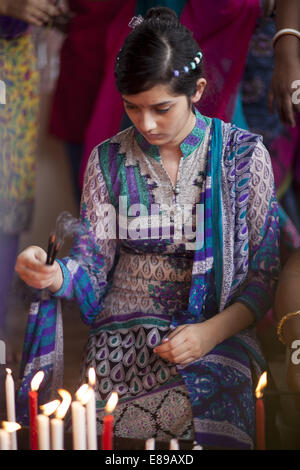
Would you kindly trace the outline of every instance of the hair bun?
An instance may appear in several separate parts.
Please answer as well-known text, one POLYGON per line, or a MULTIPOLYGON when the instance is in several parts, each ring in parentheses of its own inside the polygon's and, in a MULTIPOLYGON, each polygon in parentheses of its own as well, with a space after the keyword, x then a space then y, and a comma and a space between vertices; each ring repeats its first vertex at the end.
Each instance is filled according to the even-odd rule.
POLYGON ((144 18, 144 22, 151 23, 156 23, 168 25, 172 25, 177 26, 179 23, 179 19, 175 11, 167 7, 153 7, 148 10, 144 18))

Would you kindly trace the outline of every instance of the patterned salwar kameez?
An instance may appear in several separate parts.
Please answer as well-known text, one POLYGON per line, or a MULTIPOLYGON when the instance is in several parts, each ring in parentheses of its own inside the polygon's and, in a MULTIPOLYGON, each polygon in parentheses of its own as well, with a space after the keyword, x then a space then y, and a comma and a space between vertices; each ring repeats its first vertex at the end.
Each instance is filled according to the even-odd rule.
POLYGON ((70 257, 59 260, 65 278, 61 289, 49 300, 32 304, 23 359, 23 382, 19 392, 20 416, 26 421, 27 411, 22 408, 22 401, 26 395, 30 378, 42 366, 46 374, 45 383, 58 385, 55 373, 61 371, 60 297, 79 301, 83 320, 92 326, 82 362, 81 381, 86 381, 89 367, 95 367, 96 377, 98 432, 101 433, 105 405, 111 391, 116 390, 120 397, 115 413, 115 436, 167 440, 173 437, 196 440, 203 445, 220 448, 250 449, 254 447, 254 420, 253 375, 258 374, 265 365, 255 333, 255 327, 251 327, 228 339, 204 356, 186 366, 180 366, 164 360, 153 351, 170 330, 181 324, 203 322, 234 302, 245 303, 258 321, 270 307, 279 268, 279 237, 277 208, 270 158, 259 136, 243 131, 216 119, 207 118, 196 112, 196 125, 181 145, 182 156, 175 187, 166 172, 157 147, 150 145, 133 126, 94 148, 86 172, 81 211, 81 232, 75 241, 70 257))

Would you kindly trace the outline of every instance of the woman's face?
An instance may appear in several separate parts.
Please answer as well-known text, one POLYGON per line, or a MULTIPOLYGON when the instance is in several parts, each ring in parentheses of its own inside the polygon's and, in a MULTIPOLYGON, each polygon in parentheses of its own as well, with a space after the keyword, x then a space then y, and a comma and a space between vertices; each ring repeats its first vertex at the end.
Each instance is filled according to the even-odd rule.
POLYGON ((146 91, 133 95, 122 95, 126 112, 134 125, 150 144, 160 146, 175 146, 180 144, 192 130, 195 124, 195 117, 190 102, 193 103, 199 100, 203 91, 206 82, 203 78, 204 82, 189 102, 185 95, 174 95, 167 85, 158 84, 146 91))

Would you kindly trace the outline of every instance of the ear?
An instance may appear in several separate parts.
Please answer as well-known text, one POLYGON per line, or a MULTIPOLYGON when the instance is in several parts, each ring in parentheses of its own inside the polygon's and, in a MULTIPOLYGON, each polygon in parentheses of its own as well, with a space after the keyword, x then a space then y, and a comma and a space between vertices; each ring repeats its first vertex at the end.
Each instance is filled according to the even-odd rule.
POLYGON ((204 78, 200 78, 197 82, 197 90, 195 94, 191 97, 191 101, 193 104, 199 101, 202 95, 207 83, 205 79, 204 78))

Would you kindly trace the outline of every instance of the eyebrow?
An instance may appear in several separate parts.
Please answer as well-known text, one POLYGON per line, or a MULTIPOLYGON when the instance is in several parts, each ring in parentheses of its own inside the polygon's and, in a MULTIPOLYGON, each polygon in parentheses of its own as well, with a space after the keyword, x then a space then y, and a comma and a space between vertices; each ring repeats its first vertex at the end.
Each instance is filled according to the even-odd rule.
MULTIPOLYGON (((165 105, 170 104, 173 102, 171 101, 164 101, 162 102, 156 103, 151 105, 152 107, 161 106, 165 105)), ((136 104, 131 102, 127 100, 123 97, 122 96, 123 101, 128 104, 130 104, 136 106, 136 104)))

